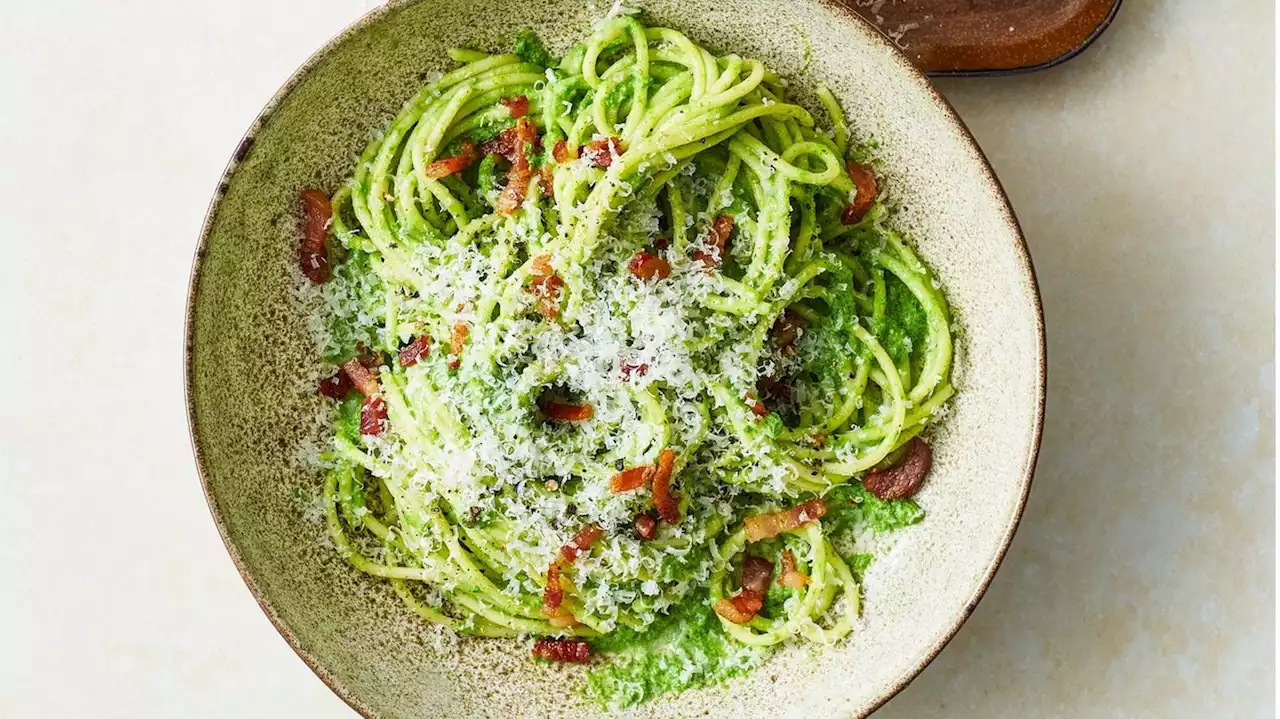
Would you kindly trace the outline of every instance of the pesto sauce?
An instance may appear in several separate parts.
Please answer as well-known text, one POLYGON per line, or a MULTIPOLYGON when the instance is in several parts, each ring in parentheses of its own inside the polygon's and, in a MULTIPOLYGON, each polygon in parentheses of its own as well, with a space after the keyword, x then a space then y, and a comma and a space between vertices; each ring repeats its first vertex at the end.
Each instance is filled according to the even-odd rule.
POLYGON ((877 533, 894 531, 920 522, 924 516, 924 510, 912 499, 882 500, 870 492, 858 481, 852 481, 834 488, 826 495, 827 513, 823 518, 824 528, 829 526, 831 535, 853 532, 864 528, 877 533))
POLYGON ((522 61, 545 68, 555 67, 556 62, 548 52, 542 41, 531 28, 526 27, 518 32, 514 44, 513 51, 522 61))
POLYGON ((608 635, 592 640, 595 650, 609 655, 610 661, 588 672, 586 695, 605 708, 626 708, 657 696, 694 687, 714 684, 747 671, 756 666, 767 655, 767 651, 738 643, 729 638, 708 603, 707 595, 703 594, 686 600, 642 631, 620 628, 608 635))
POLYGON ((908 359, 917 360, 922 356, 928 334, 927 321, 924 311, 917 299, 905 285, 893 275, 886 273, 885 281, 886 301, 884 320, 875 329, 875 335, 895 362, 902 363, 908 359))

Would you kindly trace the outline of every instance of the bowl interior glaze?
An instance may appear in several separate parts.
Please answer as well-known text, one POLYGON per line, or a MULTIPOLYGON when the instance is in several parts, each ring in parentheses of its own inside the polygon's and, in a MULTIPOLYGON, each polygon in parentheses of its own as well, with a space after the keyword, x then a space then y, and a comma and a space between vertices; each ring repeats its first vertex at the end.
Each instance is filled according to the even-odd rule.
MULTIPOLYGON (((193 271, 187 331, 187 399, 195 454, 215 520, 235 562, 271 620, 317 674, 353 707, 372 717, 582 717, 602 715, 566 685, 578 685, 580 669, 531 662, 526 642, 446 639, 405 610, 385 584, 357 574, 327 546, 313 498, 320 478, 299 459, 322 402, 313 391, 319 366, 294 294, 297 196, 301 187, 337 188, 367 141, 432 74, 449 69, 448 46, 502 49, 519 28, 532 25, 556 51, 585 36, 602 11, 575 0, 534 0, 520 4, 472 0, 426 0, 377 10, 325 46, 292 78, 262 113, 235 154, 208 213, 193 271)), ((939 651, 973 609, 1008 546, 1025 501, 1038 447, 1045 387, 1043 325, 1033 271, 1016 221, 987 163, 947 104, 883 37, 840 5, 815 0, 781 3, 753 0, 656 0, 640 3, 651 20, 680 29, 711 48, 757 57, 791 81, 795 93, 806 103, 816 80, 825 81, 845 106, 856 137, 878 137, 888 185, 899 207, 895 222, 944 282, 959 329, 955 383, 959 391, 935 436, 935 470, 918 498, 928 513, 926 521, 899 534, 894 550, 871 567, 865 585, 864 616, 850 638, 830 648, 788 647, 746 678, 646 704, 614 716, 864 716, 902 687, 939 651)))

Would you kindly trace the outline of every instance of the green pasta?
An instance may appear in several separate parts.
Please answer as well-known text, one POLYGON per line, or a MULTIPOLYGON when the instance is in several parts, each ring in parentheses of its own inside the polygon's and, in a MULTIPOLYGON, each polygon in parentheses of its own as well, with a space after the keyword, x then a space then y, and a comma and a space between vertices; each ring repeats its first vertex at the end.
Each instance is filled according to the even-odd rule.
POLYGON ((557 61, 528 31, 519 35, 515 54, 451 51, 459 67, 424 87, 362 154, 350 179, 333 195, 330 234, 343 249, 327 285, 325 356, 337 364, 361 353, 375 376, 385 424, 353 396, 339 407, 324 492, 327 530, 337 551, 361 572, 388 579, 412 613, 459 633, 482 636, 601 637, 623 630, 636 634, 690 601, 709 613, 739 594, 747 555, 792 563, 805 582, 779 590, 746 622, 718 614, 725 641, 766 648, 794 638, 833 643, 851 631, 860 609, 854 522, 807 521, 771 538, 749 543, 743 520, 816 500, 896 460, 897 451, 926 427, 951 396, 951 312, 933 274, 890 226, 882 198, 868 197, 847 166, 857 147, 835 97, 823 86, 815 94, 833 131, 821 130, 808 110, 787 100, 783 81, 754 59, 715 54, 678 32, 624 16, 609 19, 557 61), (569 559, 562 549, 590 528, 601 533, 569 559), (633 468, 640 485, 619 491, 618 478, 633 468), (663 461, 670 461, 670 495, 659 485, 663 461), (657 519, 651 537, 638 527, 657 519))

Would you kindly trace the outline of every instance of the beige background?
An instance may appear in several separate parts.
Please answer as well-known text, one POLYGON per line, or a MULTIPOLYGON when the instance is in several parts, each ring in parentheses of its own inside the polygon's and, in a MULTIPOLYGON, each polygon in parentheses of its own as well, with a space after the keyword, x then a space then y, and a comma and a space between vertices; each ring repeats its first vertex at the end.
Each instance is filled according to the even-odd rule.
MULTIPOLYGON (((1050 393, 1043 452, 1028 511, 1007 560, 978 611, 942 655, 876 717, 1274 717, 1274 48, 1274 6, 1269 0, 1127 0, 1115 24, 1092 50, 1058 69, 1016 78, 939 82, 992 160, 1023 223, 1041 280, 1049 329, 1050 393)), ((226 559, 199 490, 187 443, 181 388, 181 335, 187 271, 206 200, 240 134, 281 81, 320 43, 370 6, 369 0, 228 0, 217 2, 7 2, 0 28, 0 374, 7 382, 0 436, 0 717, 352 717, 275 634, 226 559)))

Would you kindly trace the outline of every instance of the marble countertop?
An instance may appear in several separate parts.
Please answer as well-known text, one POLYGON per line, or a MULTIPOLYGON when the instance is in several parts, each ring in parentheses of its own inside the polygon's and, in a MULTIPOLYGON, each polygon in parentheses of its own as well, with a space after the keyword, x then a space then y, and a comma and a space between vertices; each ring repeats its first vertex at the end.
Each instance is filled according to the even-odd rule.
MULTIPOLYGON (((1127 0, 1112 28, 1083 56, 1050 71, 1012 78, 948 80, 938 83, 987 151, 1022 221, 1041 282, 1049 332, 1050 386, 1043 449, 1030 504, 1009 556, 977 612, 939 658, 876 717, 1273 717, 1275 628, 1274 461, 1274 6, 1266 0, 1127 0)), ((206 202, 239 135, 283 79, 322 41, 371 6, 369 0, 13 3, 0 26, 0 195, 5 206, 0 269, 0 365, 10 399, 0 417, 0 671, 0 717, 353 717, 277 636, 237 576, 208 517, 189 451, 181 387, 182 325, 188 268, 206 202)))

